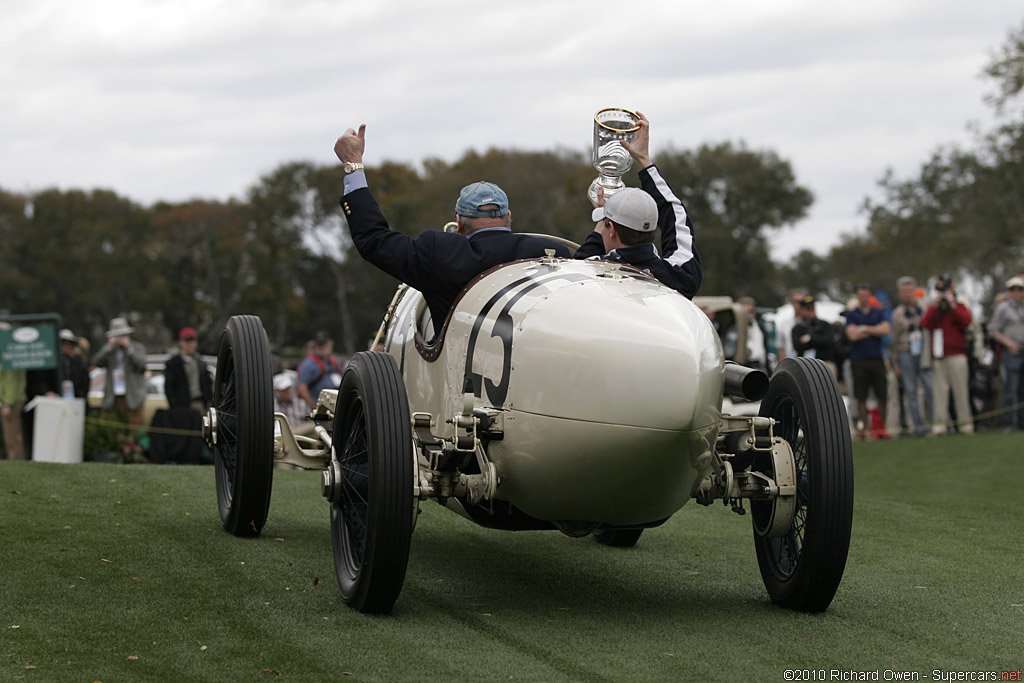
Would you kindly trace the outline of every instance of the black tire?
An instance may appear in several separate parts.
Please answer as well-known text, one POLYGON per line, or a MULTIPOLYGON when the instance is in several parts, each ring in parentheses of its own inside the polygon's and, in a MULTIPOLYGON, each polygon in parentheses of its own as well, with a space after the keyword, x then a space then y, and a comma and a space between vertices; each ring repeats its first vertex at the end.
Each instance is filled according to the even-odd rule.
POLYGON ((331 508, 331 533, 335 570, 342 598, 351 607, 363 613, 390 613, 402 587, 408 562, 414 511, 412 438, 408 402, 400 371, 393 357, 383 352, 361 352, 354 356, 345 371, 338 396, 333 437, 332 460, 337 460, 339 484, 331 508))
POLYGON ((259 318, 254 316, 235 316, 230 318, 220 340, 213 399, 216 421, 216 440, 214 454, 217 495, 221 521, 226 530, 236 536, 254 537, 259 535, 267 519, 272 489, 274 441, 272 375, 267 337, 259 318))
POLYGON ((644 529, 597 529, 592 534, 596 541, 604 545, 615 547, 634 547, 638 541, 644 529))
MULTIPOLYGON (((797 469, 797 506, 794 522, 786 534, 778 538, 767 538, 754 534, 757 557, 763 581, 772 600, 783 607, 806 612, 822 612, 829 606, 842 579, 848 553, 852 523, 854 482, 852 448, 847 416, 837 384, 827 365, 817 359, 791 358, 781 362, 771 379, 768 391, 761 403, 760 415, 776 419, 775 435, 785 438, 792 447, 797 469)), ((752 502, 752 516, 756 519, 763 516, 771 502, 752 502)))

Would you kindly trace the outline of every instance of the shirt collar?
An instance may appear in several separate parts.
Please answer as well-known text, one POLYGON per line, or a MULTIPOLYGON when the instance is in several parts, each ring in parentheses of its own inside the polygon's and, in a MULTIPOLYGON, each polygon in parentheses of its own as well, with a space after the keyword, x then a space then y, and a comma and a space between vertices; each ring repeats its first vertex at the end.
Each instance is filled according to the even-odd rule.
POLYGON ((467 237, 471 238, 476 235, 483 233, 494 232, 511 232, 510 228, 505 226, 494 226, 496 227, 482 228, 474 231, 467 237))
POLYGON ((609 257, 626 258, 637 258, 646 256, 651 257, 657 257, 657 251, 653 243, 644 243, 635 245, 611 250, 608 254, 609 257))

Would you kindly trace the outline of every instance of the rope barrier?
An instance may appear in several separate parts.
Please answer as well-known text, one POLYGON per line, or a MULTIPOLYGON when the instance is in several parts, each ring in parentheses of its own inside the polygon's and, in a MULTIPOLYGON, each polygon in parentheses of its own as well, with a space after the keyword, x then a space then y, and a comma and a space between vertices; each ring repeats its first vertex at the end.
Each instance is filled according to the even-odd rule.
MULTIPOLYGON (((143 431, 147 433, 184 436, 202 436, 202 432, 198 430, 192 430, 129 424, 122 421, 86 416, 84 422, 122 430, 129 432, 143 431)), ((1024 401, 1020 401, 1011 406, 973 415, 969 418, 959 418, 951 423, 958 427, 999 416, 1007 413, 1016 411, 1024 405, 1024 401)), ((916 429, 909 428, 889 431, 890 436, 898 436, 915 433, 916 429)))
MULTIPOLYGON (((947 425, 952 425, 958 428, 969 424, 973 424, 1009 413, 1012 413, 1024 406, 1024 401, 1020 401, 1008 407, 996 409, 972 415, 966 418, 958 418, 955 420, 945 420, 940 424, 947 425)), ((890 431, 886 426, 886 430, 890 437, 896 437, 909 434, 916 434, 916 428, 910 427, 890 431)), ((932 425, 925 425, 923 428, 927 429, 936 423, 932 423, 932 425)), ((864 430, 868 432, 873 432, 873 429, 869 428, 864 430)), ((1024 425, 1020 425, 1020 429, 1024 429, 1024 425)))
POLYGON ((202 436, 201 430, 193 430, 159 427, 154 427, 147 425, 130 424, 121 421, 87 416, 84 422, 130 432, 142 431, 153 434, 163 434, 185 436, 202 436))

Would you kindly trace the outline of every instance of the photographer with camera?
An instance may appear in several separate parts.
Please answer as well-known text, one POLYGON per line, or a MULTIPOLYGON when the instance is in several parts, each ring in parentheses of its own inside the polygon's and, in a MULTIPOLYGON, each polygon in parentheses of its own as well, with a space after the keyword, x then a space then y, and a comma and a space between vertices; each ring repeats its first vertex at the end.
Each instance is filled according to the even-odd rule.
POLYGON ((926 436, 932 423, 933 377, 931 366, 930 334, 920 327, 924 309, 918 304, 917 283, 912 276, 903 276, 897 281, 900 303, 892 313, 890 356, 894 361, 894 369, 906 399, 907 415, 916 436, 926 436), (923 394, 925 406, 922 413, 918 392, 923 394))
POLYGON ((942 274, 935 286, 938 295, 922 316, 920 327, 932 331, 932 349, 934 384, 934 411, 933 434, 943 434, 947 432, 949 394, 952 389, 960 433, 973 435, 974 429, 969 394, 969 380, 966 330, 972 321, 971 311, 958 299, 951 274, 942 274))

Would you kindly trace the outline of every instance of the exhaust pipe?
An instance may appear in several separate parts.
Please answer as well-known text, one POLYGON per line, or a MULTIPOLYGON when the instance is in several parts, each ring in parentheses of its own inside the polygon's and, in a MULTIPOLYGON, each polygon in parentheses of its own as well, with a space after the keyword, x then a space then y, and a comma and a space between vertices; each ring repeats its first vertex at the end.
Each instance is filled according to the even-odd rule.
POLYGON ((729 396, 744 399, 748 401, 757 401, 762 399, 768 390, 769 382, 768 375, 760 370, 744 367, 732 361, 726 361, 724 368, 724 393, 729 396))

